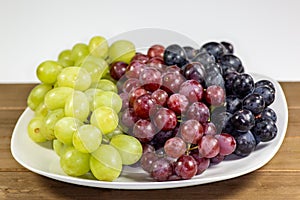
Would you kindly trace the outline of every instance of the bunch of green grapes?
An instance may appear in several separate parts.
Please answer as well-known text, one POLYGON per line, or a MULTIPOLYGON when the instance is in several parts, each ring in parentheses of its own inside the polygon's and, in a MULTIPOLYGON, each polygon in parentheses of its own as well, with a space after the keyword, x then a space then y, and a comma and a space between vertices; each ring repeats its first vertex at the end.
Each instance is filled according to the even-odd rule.
POLYGON ((135 47, 131 42, 123 40, 116 41, 110 47, 104 37, 96 36, 90 40, 88 44, 79 43, 74 45, 72 49, 62 51, 59 55, 56 61, 45 61, 38 66, 36 72, 37 76, 41 83, 34 87, 30 93, 27 100, 28 107, 35 112, 34 116, 28 124, 28 135, 35 142, 39 143, 49 141, 53 142, 53 149, 60 158, 61 167, 66 174, 73 176, 81 176, 91 171, 94 176, 99 180, 110 181, 114 180, 120 175, 123 165, 130 165, 136 163, 140 158, 142 154, 142 147, 139 141, 134 137, 124 134, 119 128, 119 121, 118 114, 122 107, 122 100, 118 94, 116 84, 109 74, 109 64, 118 61, 129 62, 135 54, 135 47))

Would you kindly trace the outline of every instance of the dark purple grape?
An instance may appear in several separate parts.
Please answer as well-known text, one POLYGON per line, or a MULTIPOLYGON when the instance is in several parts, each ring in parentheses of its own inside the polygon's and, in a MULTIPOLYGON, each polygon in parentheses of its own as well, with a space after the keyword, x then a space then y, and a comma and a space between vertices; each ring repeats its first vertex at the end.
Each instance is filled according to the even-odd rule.
POLYGON ((226 97, 226 111, 231 113, 234 114, 234 113, 242 108, 242 103, 241 98, 240 100, 237 96, 233 95, 230 95, 226 97))
POLYGON ((236 56, 232 54, 225 54, 220 58, 219 63, 221 64, 223 71, 224 74, 231 71, 235 71, 239 73, 243 73, 244 72, 244 68, 240 59, 236 56))
POLYGON ((115 62, 110 65, 110 74, 113 79, 118 80, 125 74, 127 66, 128 66, 128 64, 123 62, 115 62))
POLYGON ((225 50, 224 46, 219 43, 215 42, 209 42, 205 44, 204 44, 201 48, 200 51, 204 51, 202 50, 201 49, 206 49, 204 50, 214 56, 217 61, 221 56, 225 55, 224 54, 226 49, 225 50))
POLYGON ((222 162, 225 158, 225 156, 220 154, 216 155, 215 157, 211 158, 210 159, 210 163, 214 165, 216 165, 222 162))
POLYGON ((201 84, 204 84, 205 82, 206 74, 204 66, 201 63, 197 62, 193 62, 188 64, 183 68, 183 74, 185 78, 189 80, 192 79, 197 81, 201 84))
POLYGON ((230 72, 232 73, 228 73, 222 77, 224 77, 224 85, 226 90, 226 94, 229 95, 233 94, 232 89, 233 86, 233 82, 235 78, 239 73, 235 72, 230 72))
POLYGON ((204 66, 206 66, 212 63, 216 63, 214 62, 216 61, 214 56, 207 52, 205 52, 205 50, 201 52, 201 50, 192 60, 192 62, 198 62, 202 64, 204 66))
POLYGON ((165 158, 159 158, 158 160, 154 161, 150 170, 151 171, 151 175, 155 180, 160 181, 164 181, 168 180, 168 179, 173 173, 173 169, 172 165, 169 160, 168 160, 165 158))
POLYGON ((270 141, 276 137, 277 133, 277 127, 274 121, 269 118, 265 118, 267 119, 258 119, 256 122, 255 126, 251 130, 253 134, 257 137, 258 137, 259 141, 263 142, 267 142, 270 141))
POLYGON ((172 65, 177 65, 179 67, 183 67, 188 62, 187 59, 185 52, 183 48, 176 44, 172 44, 166 48, 164 52, 164 56, 163 56, 165 64, 169 66, 172 65))
POLYGON ((236 130, 240 132, 246 132, 250 130, 255 124, 255 118, 251 111, 244 109, 239 111, 238 111, 233 114, 230 121, 234 128, 236 130))
POLYGON ((270 105, 274 102, 275 98, 275 92, 271 87, 267 86, 259 86, 254 89, 253 93, 260 95, 264 100, 265 104, 266 107, 270 105))
POLYGON ((199 53, 199 50, 193 49, 195 48, 188 46, 183 47, 184 50, 188 59, 191 60, 199 53))
POLYGON ((268 107, 266 107, 262 112, 260 115, 260 117, 263 121, 264 120, 268 118, 274 121, 275 124, 277 120, 277 116, 274 110, 268 107))
POLYGON ((274 93, 276 91, 275 88, 274 84, 270 81, 268 80, 259 80, 261 81, 257 81, 255 84, 255 87, 264 86, 268 86, 274 90, 274 93))
POLYGON ((233 54, 234 52, 234 48, 232 44, 228 42, 224 41, 223 41, 219 43, 222 43, 220 44, 224 46, 227 51, 226 53, 229 54, 233 54))
POLYGON ((193 102, 188 108, 186 113, 185 114, 185 119, 190 120, 188 119, 193 119, 199 121, 200 123, 204 123, 208 121, 210 118, 210 113, 209 109, 206 104, 205 104, 201 102, 193 102))
POLYGON ((243 104, 243 109, 246 109, 252 112, 255 116, 259 114, 264 110, 265 106, 265 102, 263 98, 258 94, 256 94, 252 93, 254 94, 249 94, 249 95, 245 97, 242 104, 243 104))
POLYGON ((235 77, 232 83, 232 90, 233 94, 237 95, 238 97, 243 98, 249 94, 253 92, 254 88, 254 81, 251 75, 244 73, 242 74, 240 74, 235 77))
POLYGON ((256 142, 255 138, 251 132, 252 131, 247 131, 247 132, 239 134, 240 135, 235 136, 236 144, 236 148, 234 152, 234 154, 235 154, 242 157, 248 156, 250 153, 254 151, 256 146, 256 142))

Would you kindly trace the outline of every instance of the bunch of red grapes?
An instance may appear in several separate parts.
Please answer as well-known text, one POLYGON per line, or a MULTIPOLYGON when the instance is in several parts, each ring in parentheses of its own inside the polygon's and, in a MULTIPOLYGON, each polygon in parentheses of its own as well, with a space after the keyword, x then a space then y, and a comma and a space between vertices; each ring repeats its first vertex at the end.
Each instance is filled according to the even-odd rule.
MULTIPOLYGON (((211 165, 220 163, 227 156, 233 153, 243 157, 250 154, 263 137, 268 141, 274 138, 277 131, 275 123, 271 124, 275 127, 272 133, 261 133, 259 127, 255 127, 255 120, 270 118, 276 116, 275 112, 266 105, 263 98, 249 97, 257 87, 267 87, 268 92, 275 94, 275 88, 269 90, 273 84, 265 80, 255 84, 250 75, 246 74, 240 60, 233 53, 233 46, 226 42, 211 42, 204 44, 199 50, 191 47, 182 47, 176 44, 165 47, 161 45, 153 45, 147 50, 147 54, 137 53, 129 64, 118 62, 112 63, 110 67, 110 76, 117 81, 120 96, 123 102, 120 118, 122 129, 139 140, 143 145, 143 154, 139 165, 156 180, 160 181, 189 179, 203 172, 211 165), (264 101, 260 111, 254 114, 249 105, 254 102, 256 108, 260 101, 264 101), (240 121, 246 119, 245 125, 240 121), (247 100, 247 106, 242 103, 247 100), (247 121, 250 116, 252 121, 247 121), (233 86, 239 82, 238 86, 233 86)), ((267 96, 270 105, 274 100, 274 96, 267 96)))

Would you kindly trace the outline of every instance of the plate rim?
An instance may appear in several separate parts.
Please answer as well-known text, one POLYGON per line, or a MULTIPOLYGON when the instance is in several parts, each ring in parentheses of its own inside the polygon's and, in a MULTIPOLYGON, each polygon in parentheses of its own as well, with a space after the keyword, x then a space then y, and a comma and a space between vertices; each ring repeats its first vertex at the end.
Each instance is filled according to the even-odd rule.
POLYGON ((242 172, 231 173, 230 175, 225 175, 221 177, 209 177, 209 180, 205 180, 208 178, 199 179, 191 178, 193 179, 185 180, 158 182, 155 181, 151 182, 123 182, 117 181, 109 182, 97 180, 84 179, 79 177, 74 177, 66 175, 57 174, 44 171, 37 169, 29 165, 17 156, 18 154, 14 146, 17 136, 17 131, 25 117, 27 112, 32 111, 27 106, 19 118, 16 124, 12 133, 11 142, 10 148, 12 155, 16 161, 24 167, 33 172, 40 175, 56 180, 64 182, 83 186, 103 188, 114 189, 138 190, 153 189, 160 189, 175 188, 191 186, 199 185, 204 184, 226 180, 238 177, 253 172, 267 164, 276 154, 279 150, 284 140, 286 134, 288 123, 288 107, 285 95, 283 90, 279 82, 267 76, 255 73, 247 72, 256 78, 253 79, 267 79, 273 82, 276 86, 276 93, 280 95, 284 112, 283 118, 286 119, 284 124, 283 124, 281 136, 276 147, 272 151, 271 155, 268 155, 268 159, 264 160, 254 167, 242 172))

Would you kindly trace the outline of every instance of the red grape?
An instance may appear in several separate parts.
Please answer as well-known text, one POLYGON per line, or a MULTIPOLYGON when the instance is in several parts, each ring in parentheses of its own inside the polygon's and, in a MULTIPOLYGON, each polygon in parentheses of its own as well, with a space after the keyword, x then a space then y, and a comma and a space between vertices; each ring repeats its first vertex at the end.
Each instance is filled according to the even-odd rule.
POLYGON ((155 104, 154 100, 152 99, 150 94, 144 94, 138 97, 137 97, 133 104, 133 108, 136 115, 140 118, 146 119, 149 118, 149 112, 150 110, 155 104))
POLYGON ((133 136, 137 138, 142 142, 147 142, 151 141, 154 136, 156 132, 155 133, 155 128, 150 121, 144 119, 140 119, 134 124, 133 131, 133 136))
POLYGON ((128 66, 128 64, 123 62, 115 62, 110 65, 110 73, 111 77, 115 79, 116 80, 118 80, 125 74, 127 66, 128 66))
POLYGON ((225 101, 225 90, 221 87, 216 85, 212 85, 207 88, 205 97, 207 102, 212 105, 214 106, 218 106, 222 105, 225 101))
POLYGON ((192 156, 188 155, 182 155, 175 163, 175 169, 174 169, 177 175, 183 179, 190 179, 196 175, 197 171, 197 164, 195 160, 192 156))
POLYGON ((154 116, 153 119, 154 125, 158 128, 156 129, 161 130, 166 131, 171 130, 175 128, 177 124, 177 119, 176 115, 172 110, 162 107, 161 109, 160 107, 154 116))
POLYGON ((165 47, 161 45, 157 44, 155 45, 154 45, 149 48, 147 53, 148 57, 152 58, 153 57, 158 57, 163 58, 165 47))
POLYGON ((177 137, 174 137, 167 140, 164 146, 165 154, 173 158, 177 158, 184 154, 186 150, 186 144, 181 138, 177 137))
POLYGON ((178 93, 175 93, 170 96, 167 102, 168 108, 172 110, 178 115, 185 112, 188 106, 189 102, 186 96, 182 95, 178 93))
POLYGON ((204 133, 203 126, 196 120, 186 120, 181 126, 180 132, 182 137, 184 141, 188 143, 197 144, 199 140, 200 140, 204 133))
POLYGON ((205 135, 199 140, 198 144, 199 154, 203 157, 208 158, 212 158, 219 154, 220 150, 220 147, 218 141, 214 136, 210 135, 205 135))

